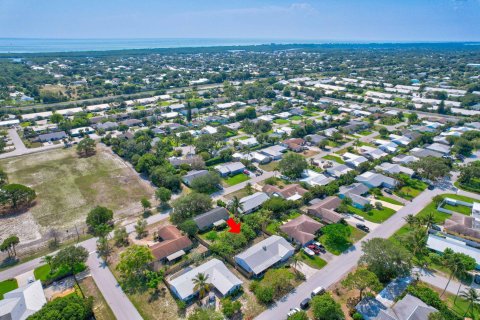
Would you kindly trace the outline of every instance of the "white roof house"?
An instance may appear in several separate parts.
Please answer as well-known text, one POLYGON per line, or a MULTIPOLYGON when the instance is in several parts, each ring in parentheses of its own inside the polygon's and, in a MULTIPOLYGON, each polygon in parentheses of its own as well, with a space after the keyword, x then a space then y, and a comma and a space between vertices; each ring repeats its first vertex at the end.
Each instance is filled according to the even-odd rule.
POLYGON ((442 154, 446 154, 450 153, 450 146, 445 145, 440 143, 432 143, 432 144, 425 147, 426 149, 442 153, 442 154))
POLYGON ((437 236, 430 234, 427 241, 427 247, 432 250, 443 253, 447 248, 453 249, 452 250, 457 253, 463 253, 468 255, 476 260, 477 266, 480 266, 480 249, 475 248, 467 245, 465 242, 451 238, 445 238, 437 236))
POLYGON ((294 253, 294 247, 284 238, 277 235, 273 235, 268 238, 254 245, 248 249, 234 257, 235 260, 243 269, 256 275, 260 274, 269 268, 280 262, 288 260, 294 253))
POLYGON ((193 280, 200 272, 208 276, 207 282, 209 283, 224 296, 233 291, 241 285, 242 281, 235 276, 224 264, 224 263, 217 259, 213 259, 185 273, 174 279, 169 281, 170 287, 175 295, 180 299, 185 301, 191 299, 197 292, 194 291, 194 285, 193 280))
POLYGON ((43 305, 47 302, 44 293, 41 281, 38 280, 25 286, 6 293, 4 295, 4 299, 0 301, 0 319, 23 320, 30 316, 41 309, 43 305))
POLYGON ((258 209, 263 203, 269 199, 269 197, 266 193, 262 192, 257 192, 253 194, 240 199, 240 203, 242 204, 242 208, 238 209, 241 213, 246 214, 250 213, 258 209))
POLYGON ((249 146, 253 146, 258 144, 258 142, 256 138, 255 137, 251 137, 246 139, 241 140, 237 140, 240 145, 249 146))
POLYGON ((214 134, 218 132, 217 128, 207 125, 208 126, 203 127, 201 131, 203 132, 201 133, 208 134, 214 134))
POLYGON ((381 171, 391 174, 403 173, 408 175, 409 176, 413 176, 414 172, 412 169, 402 166, 398 164, 394 164, 386 162, 385 162, 380 165, 376 166, 375 169, 381 171))
POLYGON ((303 178, 300 181, 305 183, 310 186, 320 185, 323 186, 335 180, 333 178, 325 176, 325 175, 309 169, 306 169, 302 174, 303 178))

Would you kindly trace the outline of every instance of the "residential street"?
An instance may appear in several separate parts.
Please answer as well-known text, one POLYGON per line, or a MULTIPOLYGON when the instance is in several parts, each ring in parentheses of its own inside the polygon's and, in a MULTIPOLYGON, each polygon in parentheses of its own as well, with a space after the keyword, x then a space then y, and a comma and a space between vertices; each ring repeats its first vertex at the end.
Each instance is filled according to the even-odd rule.
POLYGON ((359 242, 350 248, 350 250, 337 257, 320 270, 308 280, 299 286, 292 292, 279 301, 270 308, 259 315, 256 319, 260 320, 281 319, 287 319, 286 315, 291 308, 298 307, 301 301, 306 298, 310 297, 310 293, 316 288, 320 286, 327 288, 340 280, 353 268, 357 265, 362 254, 361 245, 364 241, 374 238, 388 238, 405 223, 404 217, 410 214, 416 214, 424 208, 431 200, 434 196, 452 191, 448 190, 442 190, 437 188, 434 190, 426 190, 411 202, 401 209, 384 223, 370 233, 359 242))

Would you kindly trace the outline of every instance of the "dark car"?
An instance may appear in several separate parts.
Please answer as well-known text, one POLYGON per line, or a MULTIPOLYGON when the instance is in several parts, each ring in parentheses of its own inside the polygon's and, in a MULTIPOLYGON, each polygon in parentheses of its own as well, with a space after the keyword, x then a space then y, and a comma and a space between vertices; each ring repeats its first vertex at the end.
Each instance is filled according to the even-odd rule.
POLYGON ((474 283, 479 284, 480 284, 480 274, 475 274, 474 279, 474 283))
POLYGON ((356 227, 359 229, 368 233, 370 231, 369 227, 365 226, 367 225, 361 224, 356 224, 356 227))
POLYGON ((428 190, 434 190, 435 188, 435 186, 433 185, 428 185, 428 190))
POLYGON ((388 194, 393 194, 392 190, 390 189, 384 189, 384 191, 388 194))
POLYGON ((301 300, 300 307, 300 308, 304 310, 308 309, 311 299, 309 298, 304 299, 302 302, 301 300))

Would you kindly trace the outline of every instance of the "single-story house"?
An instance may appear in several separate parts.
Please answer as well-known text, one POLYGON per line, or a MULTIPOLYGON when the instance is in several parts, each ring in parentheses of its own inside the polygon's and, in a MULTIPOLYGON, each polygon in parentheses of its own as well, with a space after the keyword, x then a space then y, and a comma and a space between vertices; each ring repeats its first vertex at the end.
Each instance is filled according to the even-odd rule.
POLYGON ((392 162, 394 163, 407 164, 417 161, 418 159, 417 157, 410 155, 400 154, 402 155, 398 155, 392 158, 392 162))
POLYGON ((341 127, 347 132, 351 134, 361 130, 367 129, 370 126, 368 122, 352 120, 351 120, 344 126, 341 127))
POLYGON ((305 145, 306 143, 306 141, 304 139, 300 138, 290 138, 292 139, 287 139, 282 142, 282 145, 292 151, 296 152, 300 152, 306 149, 305 145))
POLYGON ((197 178, 208 174, 210 172, 207 170, 191 170, 193 171, 189 171, 186 175, 182 176, 182 181, 183 181, 185 185, 190 186, 193 180, 197 178))
POLYGON ((258 145, 258 142, 256 138, 255 137, 251 137, 246 139, 241 140, 237 140, 237 141, 240 145, 249 147, 253 146, 258 145))
POLYGON ((353 169, 343 164, 339 164, 337 165, 326 169, 326 172, 332 176, 338 178, 345 174, 353 170, 353 169))
POLYGON ((195 217, 193 219, 197 226, 200 231, 203 231, 218 225, 225 223, 229 219, 229 214, 227 210, 223 207, 216 207, 216 208, 195 217))
POLYGON ((412 176, 414 175, 414 170, 411 169, 407 167, 402 166, 398 164, 394 164, 386 162, 376 166, 375 168, 377 171, 381 171, 385 172, 389 174, 396 174, 400 173, 405 174, 411 177, 412 176))
POLYGON ((361 153, 367 158, 373 160, 379 159, 388 155, 388 154, 379 148, 374 148, 366 146, 362 147, 361 147, 364 151, 361 153), (366 148, 368 147, 369 149, 367 150, 366 148))
POLYGON ((295 250, 293 246, 286 240, 284 238, 277 235, 273 235, 268 238, 254 245, 243 252, 235 256, 234 259, 237 264, 245 270, 255 276, 259 276, 269 268, 279 263, 287 261, 293 255, 295 250))
POLYGON ((342 157, 345 161, 345 164, 355 168, 359 166, 361 164, 368 161, 369 160, 362 156, 361 156, 348 152, 347 152, 343 154, 342 157))
POLYGON ((398 145, 407 146, 412 140, 409 138, 405 136, 396 135, 394 134, 390 134, 389 137, 391 140, 393 142, 398 145))
POLYGON ((307 144, 312 145, 317 145, 323 141, 327 140, 327 137, 320 135, 316 134, 313 134, 305 136, 305 140, 307 141, 307 144))
POLYGON ((371 188, 383 187, 391 189, 393 189, 397 183, 398 182, 394 179, 389 177, 382 174, 377 173, 370 171, 368 171, 356 177, 355 180, 364 184, 368 187, 371 188))
POLYGON ((269 199, 268 195, 266 193, 262 192, 257 192, 253 194, 240 199, 240 202, 242 206, 239 210, 240 213, 247 214, 251 213, 259 209, 263 203, 269 199))
POLYGON ((480 249, 472 247, 473 246, 468 246, 466 242, 463 242, 457 239, 453 239, 448 237, 442 237, 430 234, 427 240, 427 247, 430 249, 439 253, 443 253, 447 248, 453 249, 452 250, 457 253, 462 253, 467 255, 475 259, 477 264, 477 270, 480 269, 480 249))
POLYGON ((446 155, 450 153, 451 146, 450 148, 450 146, 439 143, 433 143, 425 147, 425 149, 440 153, 443 155, 446 155))
POLYGON ((281 188, 271 185, 265 185, 262 190, 264 192, 270 196, 271 197, 275 196, 283 198, 289 200, 296 200, 301 199, 302 196, 308 191, 300 186, 299 184, 290 184, 281 188))
POLYGON ((332 137, 334 133, 339 131, 338 129, 334 128, 327 128, 329 129, 325 129, 323 132, 326 137, 332 137))
POLYGON ((207 125, 208 126, 206 126, 201 129, 201 133, 206 134, 213 134, 217 133, 217 128, 207 125))
POLYGON ((286 147, 285 147, 281 145, 275 145, 259 150, 258 152, 267 156, 273 160, 278 160, 282 158, 283 157, 283 153, 287 150, 286 147))
POLYGON ((306 215, 302 215, 280 226, 280 230, 289 236, 290 240, 303 246, 307 245, 315 239, 316 234, 324 225, 306 215))
POLYGON ((41 309, 43 305, 47 303, 47 302, 40 279, 24 286, 9 292, 5 293, 3 298, 0 302, 0 319, 11 320, 24 320, 41 309))
POLYGON ((241 173, 245 170, 245 166, 240 162, 228 162, 230 163, 226 163, 215 166, 214 169, 223 177, 225 177, 229 175, 235 175, 241 173))
POLYGON ((304 182, 310 186, 320 185, 323 186, 335 180, 333 178, 325 176, 325 175, 309 169, 307 169, 302 173, 302 177, 303 177, 300 181, 304 182))
POLYGON ((150 250, 155 258, 156 262, 154 263, 162 263, 166 261, 171 262, 184 255, 193 245, 190 239, 174 226, 172 225, 161 226, 157 231, 157 234, 160 241, 151 246, 150 245, 150 250))
POLYGON ((370 203, 370 200, 362 196, 368 193, 369 187, 361 183, 354 183, 347 186, 341 186, 339 190, 339 197, 342 199, 346 198, 350 198, 354 207, 360 208, 364 208, 365 205, 370 203))
POLYGON ((443 154, 439 152, 428 149, 420 148, 421 147, 416 147, 410 150, 410 154, 417 158, 422 158, 430 156, 440 158, 444 155, 443 154))
POLYGON ((35 140, 41 142, 45 142, 56 141, 64 139, 68 137, 65 131, 58 131, 60 132, 55 132, 43 134, 39 135, 35 140))
POLYGON ((120 125, 125 125, 129 127, 136 126, 143 124, 143 122, 141 120, 137 119, 128 119, 123 121, 122 122, 121 120, 120 125))
POLYGON ((107 121, 107 122, 102 123, 98 123, 93 126, 98 130, 102 130, 107 131, 115 130, 118 126, 118 123, 116 122, 107 121))
POLYGON ((70 130, 70 134, 72 137, 76 137, 81 135, 82 134, 90 134, 94 132, 94 129, 91 127, 87 127, 89 126, 85 127, 75 128, 70 130))
POLYGON ((330 196, 309 206, 307 209, 307 213, 315 216, 319 218, 323 221, 327 223, 337 223, 344 218, 342 215, 334 211, 341 203, 341 199, 335 196, 330 196))
POLYGON ((176 278, 168 281, 170 288, 176 297, 184 301, 187 301, 193 298, 199 292, 194 290, 195 285, 193 280, 197 275, 201 273, 208 276, 207 281, 210 284, 223 296, 225 296, 233 292, 242 285, 242 281, 235 276, 225 265, 224 263, 217 259, 212 259, 207 262, 182 274, 176 278))

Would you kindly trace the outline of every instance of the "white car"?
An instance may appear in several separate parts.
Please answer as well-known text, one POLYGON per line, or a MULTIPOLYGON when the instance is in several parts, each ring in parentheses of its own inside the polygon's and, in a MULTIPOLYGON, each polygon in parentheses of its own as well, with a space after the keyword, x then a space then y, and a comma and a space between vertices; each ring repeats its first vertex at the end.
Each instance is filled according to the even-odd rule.
POLYGON ((308 255, 313 257, 314 256, 315 256, 314 250, 313 252, 311 249, 307 248, 303 248, 304 252, 308 255))
POLYGON ((287 313, 287 317, 289 317, 295 314, 296 313, 302 311, 298 308, 293 308, 287 313))

